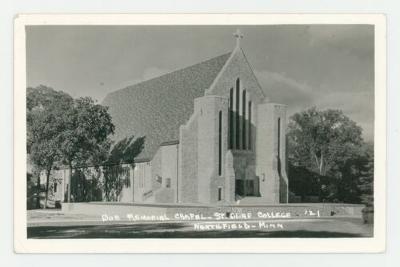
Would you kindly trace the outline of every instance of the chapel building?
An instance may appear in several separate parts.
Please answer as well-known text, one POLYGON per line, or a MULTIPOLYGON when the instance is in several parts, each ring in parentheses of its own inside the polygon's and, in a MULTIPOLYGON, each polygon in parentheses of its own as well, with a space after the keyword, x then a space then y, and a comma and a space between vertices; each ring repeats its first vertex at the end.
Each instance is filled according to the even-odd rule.
MULTIPOLYGON (((119 140, 132 135, 136 137, 145 136, 144 149, 135 160, 135 166, 125 165, 128 182, 120 194, 118 201, 136 203, 197 203, 217 205, 232 204, 251 199, 250 203, 278 204, 288 202, 288 180, 286 172, 286 106, 271 102, 262 89, 240 45, 241 34, 236 33, 236 46, 232 52, 196 64, 108 94, 102 104, 108 106, 115 126, 114 140, 119 140)), ((68 170, 63 170, 61 188, 68 188, 68 170)), ((65 194, 60 194, 60 198, 65 201, 65 194)))

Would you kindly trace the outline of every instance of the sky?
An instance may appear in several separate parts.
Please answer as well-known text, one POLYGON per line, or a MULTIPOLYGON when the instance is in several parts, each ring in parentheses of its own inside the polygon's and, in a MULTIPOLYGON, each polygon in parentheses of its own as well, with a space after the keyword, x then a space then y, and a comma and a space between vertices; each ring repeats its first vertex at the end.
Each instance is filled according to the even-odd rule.
POLYGON ((263 89, 271 101, 288 105, 288 116, 313 106, 322 109, 340 109, 363 129, 363 136, 366 141, 373 141, 374 107, 374 30, 372 25, 268 25, 244 26, 235 26, 30 26, 26 27, 27 87, 34 87, 44 85, 67 92, 74 97, 89 96, 101 102, 107 94, 125 87, 208 59, 232 51, 235 45, 234 33, 238 28, 243 34, 241 45, 251 66, 263 89))

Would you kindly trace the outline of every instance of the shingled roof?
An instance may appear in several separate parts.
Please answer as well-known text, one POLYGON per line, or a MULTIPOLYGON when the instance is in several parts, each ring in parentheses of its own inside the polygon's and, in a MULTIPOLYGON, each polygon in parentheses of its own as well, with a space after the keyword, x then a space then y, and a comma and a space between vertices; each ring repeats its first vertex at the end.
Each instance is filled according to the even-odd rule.
POLYGON ((151 160, 156 152, 160 144, 179 139, 179 126, 186 123, 194 111, 194 99, 204 95, 205 90, 208 89, 226 62, 231 53, 228 53, 200 63, 139 83, 111 93, 107 95, 102 104, 109 107, 109 111, 115 125, 115 132, 113 139, 118 141, 128 136, 134 135, 136 137, 145 136, 145 145, 144 149, 137 158, 138 161, 142 161, 151 160))

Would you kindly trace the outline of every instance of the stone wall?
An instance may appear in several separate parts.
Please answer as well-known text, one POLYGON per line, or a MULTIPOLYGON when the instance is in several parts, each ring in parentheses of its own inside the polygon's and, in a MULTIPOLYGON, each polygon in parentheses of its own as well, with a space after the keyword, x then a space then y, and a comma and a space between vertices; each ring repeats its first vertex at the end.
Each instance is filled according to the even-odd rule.
POLYGON ((151 178, 149 182, 151 183, 151 188, 148 189, 151 190, 157 190, 157 189, 162 187, 162 153, 161 149, 158 149, 156 153, 150 163, 151 165, 151 178), (160 181, 161 179, 161 183, 160 181))
POLYGON ((265 199, 265 203, 288 203, 288 181, 286 173, 286 106, 272 103, 267 103, 258 105, 257 110, 258 113, 256 141, 256 175, 260 177, 260 191, 261 197, 265 199))
POLYGON ((198 125, 197 121, 198 113, 196 109, 187 124, 180 127, 180 143, 178 151, 179 162, 178 173, 178 203, 193 203, 197 202, 198 197, 197 178, 197 161, 198 153, 197 155, 198 146, 197 139, 198 125))
POLYGON ((194 113, 188 123, 181 127, 180 133, 179 158, 179 178, 178 182, 179 194, 179 202, 184 203, 222 203, 234 201, 234 196, 232 188, 235 187, 230 180, 233 180, 233 173, 229 167, 233 168, 233 162, 227 165, 225 157, 228 150, 228 98, 219 96, 206 96, 195 99, 194 109, 194 113), (221 113, 221 151, 219 151, 219 129, 220 111, 221 113), (219 153, 221 153, 221 162, 219 162, 219 153))
POLYGON ((224 158, 225 160, 225 170, 224 174, 225 178, 225 187, 224 198, 226 203, 234 203, 235 199, 235 177, 234 162, 233 155, 231 150, 227 150, 224 158))
POLYGON ((175 192, 177 191, 172 188, 161 188, 155 192, 155 199, 154 199, 156 203, 174 203, 175 201, 175 192))
POLYGON ((177 202, 177 188, 178 166, 178 149, 179 149, 177 144, 173 145, 164 145, 160 147, 162 156, 162 187, 168 189, 167 191, 172 191, 172 198, 168 198, 168 202, 165 203, 177 202))
POLYGON ((223 195, 225 194, 224 163, 224 155, 226 154, 228 142, 227 137, 227 130, 228 104, 228 100, 226 97, 214 96, 206 96, 195 99, 195 110, 199 110, 200 115, 198 117, 198 159, 197 172, 199 193, 198 198, 198 202, 203 203, 216 203, 224 199, 223 195), (221 115, 221 151, 219 151, 219 125, 220 113, 221 115), (219 190, 221 190, 221 199, 218 199, 219 195, 219 190), (221 164, 219 161, 219 153, 221 153, 221 164))

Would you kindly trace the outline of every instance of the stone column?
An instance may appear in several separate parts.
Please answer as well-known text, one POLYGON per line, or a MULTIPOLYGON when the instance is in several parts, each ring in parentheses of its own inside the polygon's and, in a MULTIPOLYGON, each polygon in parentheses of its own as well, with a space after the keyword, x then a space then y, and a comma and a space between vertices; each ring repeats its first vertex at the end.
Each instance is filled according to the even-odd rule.
POLYGON ((226 188, 224 188, 224 177, 225 155, 227 150, 228 140, 227 128, 228 122, 227 118, 228 106, 228 98, 217 96, 205 96, 195 99, 195 110, 199 113, 198 120, 197 156, 197 159, 198 198, 200 203, 209 203, 217 200, 218 186, 222 186, 223 188, 224 194, 226 194, 226 188), (220 111, 222 112, 221 139, 221 151, 219 152, 219 116, 220 111), (219 175, 219 164, 221 164, 221 175, 219 175), (221 163, 219 163, 219 153, 221 154, 221 163))
POLYGON ((256 155, 256 173, 260 178, 260 193, 262 198, 265 199, 265 203, 275 204, 280 203, 286 203, 288 198, 288 181, 286 173, 286 106, 284 105, 271 103, 259 104, 257 110, 256 145, 255 143, 256 155), (280 123, 280 130, 278 128, 280 123))

